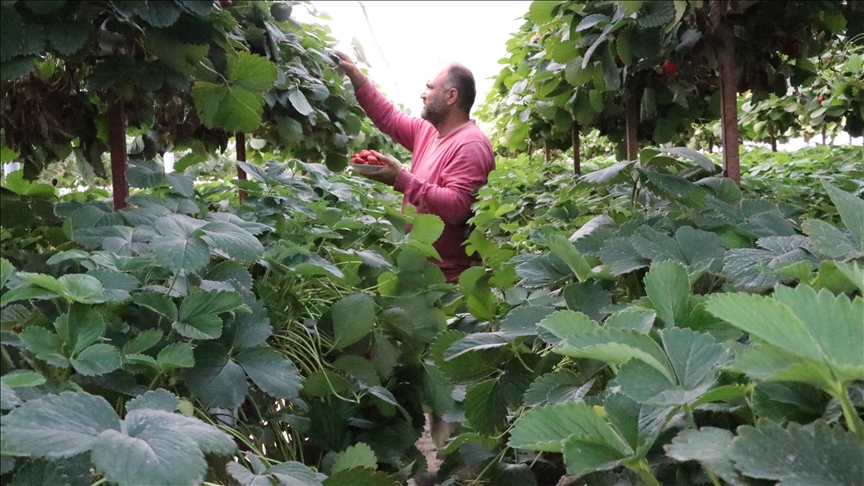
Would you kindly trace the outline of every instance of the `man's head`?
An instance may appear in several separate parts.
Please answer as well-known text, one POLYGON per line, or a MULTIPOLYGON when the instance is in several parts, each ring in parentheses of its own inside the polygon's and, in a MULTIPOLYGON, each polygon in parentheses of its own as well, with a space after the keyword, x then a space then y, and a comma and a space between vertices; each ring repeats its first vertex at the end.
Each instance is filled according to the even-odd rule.
POLYGON ((431 80, 427 82, 426 89, 421 95, 425 105, 420 116, 434 125, 439 125, 453 112, 463 115, 467 118, 475 100, 476 90, 473 74, 464 66, 458 63, 452 63, 441 71, 431 80))

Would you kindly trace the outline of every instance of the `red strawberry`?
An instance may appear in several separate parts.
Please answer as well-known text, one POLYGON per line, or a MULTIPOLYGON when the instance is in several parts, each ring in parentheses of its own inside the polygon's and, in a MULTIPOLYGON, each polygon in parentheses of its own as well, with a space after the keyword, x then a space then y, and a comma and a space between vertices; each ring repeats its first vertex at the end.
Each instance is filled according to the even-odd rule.
POLYGON ((674 61, 668 60, 663 63, 662 67, 663 71, 666 76, 671 77, 677 75, 678 71, 677 65, 674 61))

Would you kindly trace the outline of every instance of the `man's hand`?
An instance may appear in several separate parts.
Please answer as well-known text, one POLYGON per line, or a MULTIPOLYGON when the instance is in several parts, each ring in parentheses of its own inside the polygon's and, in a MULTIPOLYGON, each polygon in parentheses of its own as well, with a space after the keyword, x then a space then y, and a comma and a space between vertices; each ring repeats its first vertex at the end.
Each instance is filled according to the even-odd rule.
POLYGON ((366 82, 366 76, 353 61, 348 55, 340 51, 334 51, 331 53, 340 59, 336 66, 347 75, 355 90, 360 88, 366 82))
POLYGON ((387 165, 386 166, 376 171, 365 174, 360 174, 365 177, 388 185, 393 186, 396 179, 399 173, 403 168, 401 164, 395 159, 373 150, 372 154, 380 161, 387 165))

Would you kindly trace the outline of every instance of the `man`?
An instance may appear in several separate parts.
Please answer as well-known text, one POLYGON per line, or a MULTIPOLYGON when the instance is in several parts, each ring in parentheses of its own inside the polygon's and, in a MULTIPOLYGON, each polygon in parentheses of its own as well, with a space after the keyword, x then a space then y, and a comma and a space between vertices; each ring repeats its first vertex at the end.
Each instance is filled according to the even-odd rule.
POLYGON ((475 200, 472 192, 486 183, 488 174, 495 168, 493 151, 489 139, 469 116, 476 94, 473 74, 461 64, 450 64, 428 82, 421 96, 424 106, 420 118, 409 116, 384 97, 345 53, 334 51, 340 59, 338 66, 348 77, 353 85, 358 102, 376 126, 413 154, 410 171, 404 169, 394 158, 374 153, 387 167, 365 177, 390 185, 403 194, 403 207, 409 203, 417 208, 418 213, 430 213, 438 216, 446 223, 442 235, 433 245, 443 260, 434 262, 443 272, 448 282, 455 282, 461 273, 471 265, 473 259, 466 254, 464 246, 468 231, 467 221, 472 215, 471 206, 475 200))

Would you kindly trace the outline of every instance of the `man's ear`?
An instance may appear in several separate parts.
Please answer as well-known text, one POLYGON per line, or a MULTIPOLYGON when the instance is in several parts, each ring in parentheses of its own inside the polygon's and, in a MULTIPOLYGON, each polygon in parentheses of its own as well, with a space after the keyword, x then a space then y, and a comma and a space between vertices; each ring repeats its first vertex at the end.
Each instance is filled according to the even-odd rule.
POLYGON ((454 88, 450 88, 448 91, 447 96, 447 104, 450 105, 455 105, 458 99, 458 89, 454 88))

